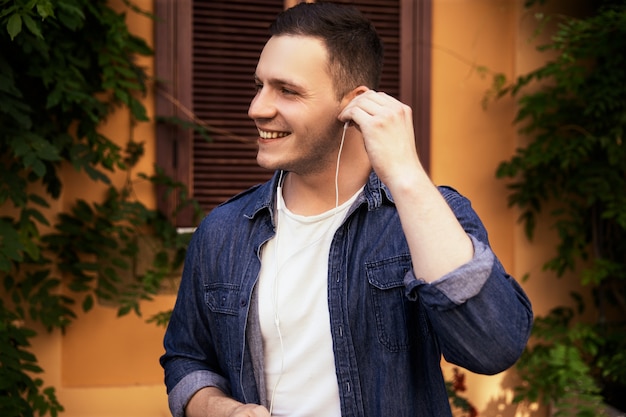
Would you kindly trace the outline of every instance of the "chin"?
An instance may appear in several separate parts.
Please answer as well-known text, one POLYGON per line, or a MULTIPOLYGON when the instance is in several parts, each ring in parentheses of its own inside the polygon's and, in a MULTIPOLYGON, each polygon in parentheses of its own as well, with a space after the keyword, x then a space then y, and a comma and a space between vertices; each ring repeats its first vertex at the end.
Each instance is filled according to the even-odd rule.
POLYGON ((280 164, 276 161, 272 161, 271 159, 260 157, 262 156, 257 156, 256 162, 259 167, 269 170, 276 170, 281 169, 280 164))

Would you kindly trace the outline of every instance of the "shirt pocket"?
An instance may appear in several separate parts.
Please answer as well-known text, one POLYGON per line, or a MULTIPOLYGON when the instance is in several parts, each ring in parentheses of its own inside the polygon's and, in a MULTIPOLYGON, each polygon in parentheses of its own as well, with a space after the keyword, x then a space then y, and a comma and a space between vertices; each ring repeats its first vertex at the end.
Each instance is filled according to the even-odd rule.
POLYGON ((396 352, 410 349, 410 341, 407 316, 408 312, 408 301, 405 296, 404 277, 411 267, 411 260, 409 255, 402 255, 382 260, 366 263, 366 272, 369 285, 369 293, 379 342, 391 352, 396 352))
POLYGON ((241 307, 240 295, 241 291, 240 286, 228 283, 213 283, 205 286, 205 302, 208 309, 208 320, 210 329, 213 339, 213 347, 216 353, 220 365, 224 371, 228 370, 232 370, 240 366, 241 356, 240 348, 243 342, 243 332, 239 331, 240 327, 239 322, 240 322, 239 311, 241 307))
POLYGON ((226 283, 220 283, 216 284, 210 284, 205 287, 205 302, 212 313, 219 313, 231 315, 237 315, 240 307, 240 287, 237 285, 226 283))

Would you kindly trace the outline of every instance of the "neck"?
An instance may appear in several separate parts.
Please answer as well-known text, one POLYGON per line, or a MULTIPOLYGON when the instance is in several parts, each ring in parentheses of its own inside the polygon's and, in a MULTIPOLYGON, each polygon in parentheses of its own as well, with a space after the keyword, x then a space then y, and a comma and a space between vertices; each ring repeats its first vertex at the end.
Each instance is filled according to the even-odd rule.
POLYGON ((338 196, 336 192, 335 183, 336 165, 334 164, 323 171, 306 174, 291 172, 287 174, 283 183, 283 195, 286 206, 294 213, 307 216, 319 214, 329 210, 345 202, 355 194, 366 182, 372 169, 360 137, 351 138, 347 137, 342 152, 337 180, 338 190, 338 196))

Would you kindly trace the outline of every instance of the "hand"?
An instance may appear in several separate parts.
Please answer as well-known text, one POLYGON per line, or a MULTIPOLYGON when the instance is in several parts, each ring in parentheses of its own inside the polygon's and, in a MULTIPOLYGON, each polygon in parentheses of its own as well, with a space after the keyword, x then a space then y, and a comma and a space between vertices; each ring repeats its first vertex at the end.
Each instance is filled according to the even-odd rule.
POLYGON ((270 413, 265 407, 255 404, 244 404, 234 409, 229 417, 270 417, 270 413))
POLYGON ((423 171, 416 149, 411 108, 385 93, 372 90, 364 90, 366 91, 356 96, 343 110, 338 117, 341 122, 351 120, 361 132, 370 162, 377 174, 388 186, 392 186, 395 179, 400 179, 413 172, 423 171))
POLYGON ((185 417, 270 417, 270 413, 265 407, 255 404, 243 404, 230 397, 216 387, 204 387, 197 391, 191 398, 187 405, 185 412, 185 417))

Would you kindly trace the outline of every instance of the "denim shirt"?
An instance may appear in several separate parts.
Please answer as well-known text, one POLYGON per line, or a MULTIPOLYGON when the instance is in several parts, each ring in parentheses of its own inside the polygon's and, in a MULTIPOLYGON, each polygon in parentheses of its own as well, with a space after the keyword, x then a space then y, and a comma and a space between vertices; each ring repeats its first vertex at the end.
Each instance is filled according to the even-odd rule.
MULTIPOLYGON (((333 238, 328 261, 328 304, 342 416, 452 416, 440 365, 442 353, 447 361, 476 373, 495 374, 512 366, 523 351, 532 325, 532 312, 529 300, 514 279, 507 274, 489 246, 486 230, 467 199, 449 187, 438 188, 474 244, 474 258, 467 264, 429 284, 414 275, 409 250, 392 197, 384 184, 372 173, 364 189, 333 238)), ((216 386, 240 402, 267 405, 263 372, 263 355, 255 288, 259 274, 261 247, 275 234, 273 217, 277 174, 272 180, 242 193, 215 209, 201 222, 190 243, 177 299, 164 340, 165 354, 161 357, 172 415, 182 417, 190 397, 203 386, 216 386)))

